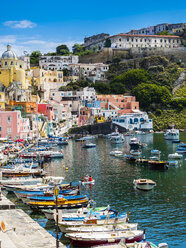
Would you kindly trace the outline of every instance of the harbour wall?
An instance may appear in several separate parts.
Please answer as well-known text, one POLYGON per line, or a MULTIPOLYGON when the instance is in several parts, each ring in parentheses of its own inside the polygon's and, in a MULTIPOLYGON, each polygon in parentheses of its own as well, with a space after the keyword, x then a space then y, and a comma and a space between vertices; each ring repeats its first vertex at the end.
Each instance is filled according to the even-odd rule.
POLYGON ((126 129, 115 124, 114 125, 111 121, 109 122, 99 123, 91 125, 87 125, 79 127, 72 128, 69 130, 69 134, 75 134, 84 135, 89 134, 93 135, 100 134, 105 134, 105 135, 115 131, 116 127, 117 127, 119 132, 122 133, 126 131, 126 129))

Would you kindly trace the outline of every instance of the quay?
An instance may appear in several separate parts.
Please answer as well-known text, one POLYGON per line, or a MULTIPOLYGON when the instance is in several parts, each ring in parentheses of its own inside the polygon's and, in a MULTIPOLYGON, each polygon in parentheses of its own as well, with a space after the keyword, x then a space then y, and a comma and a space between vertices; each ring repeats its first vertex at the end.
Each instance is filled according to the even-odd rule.
MULTIPOLYGON (((56 239, 43 228, 35 221, 22 210, 20 209, 15 209, 15 205, 4 196, 2 195, 0 203, 0 220, 1 224, 0 237, 0 247, 3 248, 56 248, 56 239), (5 225, 4 232, 2 226, 2 220, 5 225)), ((67 247, 60 242, 59 247, 62 248, 67 247)))

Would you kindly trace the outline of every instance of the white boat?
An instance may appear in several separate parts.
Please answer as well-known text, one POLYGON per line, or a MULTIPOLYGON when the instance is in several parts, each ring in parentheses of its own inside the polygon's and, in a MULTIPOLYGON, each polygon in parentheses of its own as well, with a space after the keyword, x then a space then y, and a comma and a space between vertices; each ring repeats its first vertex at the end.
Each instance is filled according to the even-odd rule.
POLYGON ((125 239, 126 244, 127 243, 134 242, 140 242, 144 237, 144 231, 139 230, 135 230, 133 231, 123 231, 103 232, 99 232, 79 233, 69 233, 65 235, 66 237, 70 239, 71 243, 74 246, 85 247, 91 247, 97 245, 101 245, 111 243, 109 244, 119 243, 121 239, 125 239))
POLYGON ((111 225, 95 226, 87 226, 85 225, 81 227, 74 227, 68 228, 66 229, 67 233, 75 232, 79 233, 86 232, 112 232, 113 230, 120 231, 124 231, 137 230, 138 224, 136 223, 128 223, 126 224, 121 224, 111 225))
POLYGON ((155 156, 150 157, 150 160, 155 161, 159 161, 160 160, 159 157, 155 156))
POLYGON ((154 155, 159 155, 161 152, 162 151, 156 150, 151 150, 151 154, 154 155))
POLYGON ((135 179, 133 182, 134 186, 138 189, 148 191, 148 190, 152 190, 156 185, 156 182, 155 182, 150 179, 135 179))
MULTIPOLYGON (((66 229, 68 228, 75 227, 81 227, 85 225, 88 226, 104 226, 105 224, 110 225, 112 225, 116 223, 116 220, 114 219, 98 220, 97 218, 93 217, 89 218, 87 218, 83 221, 77 221, 79 222, 71 221, 63 221, 59 222, 59 227, 62 232, 66 233, 66 229)), ((125 218, 121 218, 117 219, 117 224, 126 224, 127 218, 127 217, 125 218)))
POLYGON ((178 165, 178 161, 176 160, 169 160, 168 162, 170 166, 177 166, 178 165))
POLYGON ((118 150, 113 150, 115 151, 111 151, 109 154, 112 156, 114 156, 118 157, 123 156, 123 152, 118 150))
POLYGON ((182 159, 183 157, 183 155, 181 154, 176 153, 172 154, 169 154, 168 157, 170 159, 182 159))
POLYGON ((135 156, 140 156, 142 152, 143 151, 137 150, 130 150, 130 153, 135 156))
POLYGON ((164 138, 167 140, 179 140, 179 130, 174 128, 174 124, 172 124, 172 129, 167 129, 165 135, 164 133, 164 138))
POLYGON ((96 144, 90 143, 86 143, 81 146, 84 148, 95 148, 96 146, 96 144))
MULTIPOLYGON (((109 245, 109 248, 168 248, 168 244, 166 243, 159 243, 159 244, 157 247, 154 243, 144 240, 146 241, 141 242, 127 243, 126 243, 124 239, 122 239, 119 244, 114 244, 110 245, 106 244, 105 245, 101 245, 101 248, 108 248, 109 245)), ((100 248, 100 246, 94 246, 94 248, 100 248)))
POLYGON ((115 136, 112 136, 110 139, 112 144, 120 144, 124 143, 124 139, 123 135, 119 135, 115 136))

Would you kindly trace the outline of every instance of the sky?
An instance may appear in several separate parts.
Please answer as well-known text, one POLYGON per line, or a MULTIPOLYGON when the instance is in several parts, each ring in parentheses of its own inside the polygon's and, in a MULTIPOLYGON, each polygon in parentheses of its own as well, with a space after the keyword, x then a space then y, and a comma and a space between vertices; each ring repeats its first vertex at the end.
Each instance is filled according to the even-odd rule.
POLYGON ((140 1, 135 0, 131 1, 121 0, 114 1, 106 0, 96 0, 92 1, 84 0, 79 1, 71 0, 56 0, 52 1, 44 0, 34 0, 30 1, 22 0, 16 1, 11 0, 0 2, 0 56, 6 49, 6 45, 11 44, 13 49, 18 55, 22 55, 24 52, 31 53, 32 51, 39 50, 43 53, 50 52, 54 52, 56 47, 61 44, 66 44, 70 49, 76 43, 83 43, 83 38, 104 32, 112 35, 128 31, 132 29, 137 29, 166 22, 173 23, 186 22, 186 1, 182 0, 176 2, 172 0, 140 1))

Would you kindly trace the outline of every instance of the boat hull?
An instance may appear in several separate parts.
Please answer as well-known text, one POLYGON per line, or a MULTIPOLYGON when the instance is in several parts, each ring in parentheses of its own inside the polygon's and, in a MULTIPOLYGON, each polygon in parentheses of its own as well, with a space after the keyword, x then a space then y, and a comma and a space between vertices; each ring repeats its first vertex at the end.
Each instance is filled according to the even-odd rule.
MULTIPOLYGON (((115 237, 108 239, 92 240, 94 239, 71 239, 70 237, 71 243, 72 245, 80 247, 88 247, 100 245, 111 244, 116 244, 120 242, 122 238, 123 237, 113 238, 115 237)), ((133 238, 127 238, 125 239, 125 243, 130 243, 139 242, 143 240, 144 236, 144 234, 142 234, 138 236, 134 236, 133 238)))

